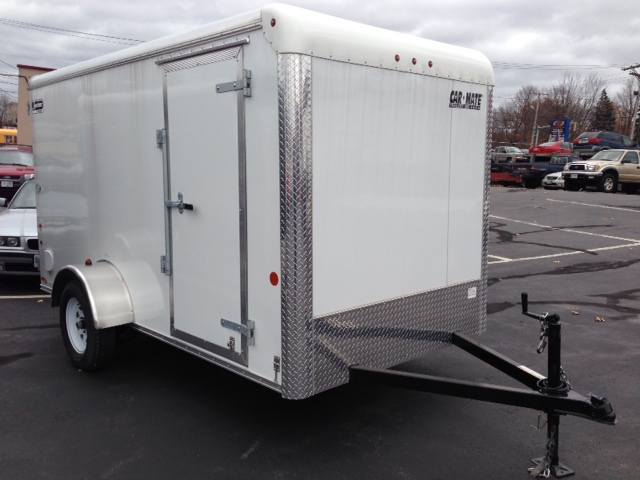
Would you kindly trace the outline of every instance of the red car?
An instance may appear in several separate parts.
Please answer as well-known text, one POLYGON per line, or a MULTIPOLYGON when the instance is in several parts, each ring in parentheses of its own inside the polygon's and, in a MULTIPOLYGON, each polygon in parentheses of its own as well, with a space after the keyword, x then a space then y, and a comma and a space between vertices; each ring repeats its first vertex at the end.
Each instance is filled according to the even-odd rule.
POLYGON ((31 147, 13 146, 0 147, 0 198, 5 198, 7 203, 10 201, 18 190, 26 181, 34 178, 34 166, 33 155, 31 147))
POLYGON ((529 151, 530 155, 545 156, 550 156, 558 154, 572 154, 572 144, 568 142, 555 141, 557 142, 550 142, 544 143, 540 145, 531 147, 529 151))

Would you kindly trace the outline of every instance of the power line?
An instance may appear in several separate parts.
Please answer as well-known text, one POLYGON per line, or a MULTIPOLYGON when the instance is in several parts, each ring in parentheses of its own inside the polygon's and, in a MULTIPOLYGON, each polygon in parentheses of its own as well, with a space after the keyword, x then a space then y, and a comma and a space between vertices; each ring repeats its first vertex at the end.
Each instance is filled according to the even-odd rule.
POLYGON ((65 29, 60 28, 22 22, 0 17, 0 23, 10 26, 20 28, 33 30, 60 35, 86 39, 111 43, 133 45, 143 43, 143 40, 132 39, 119 37, 96 34, 65 29))

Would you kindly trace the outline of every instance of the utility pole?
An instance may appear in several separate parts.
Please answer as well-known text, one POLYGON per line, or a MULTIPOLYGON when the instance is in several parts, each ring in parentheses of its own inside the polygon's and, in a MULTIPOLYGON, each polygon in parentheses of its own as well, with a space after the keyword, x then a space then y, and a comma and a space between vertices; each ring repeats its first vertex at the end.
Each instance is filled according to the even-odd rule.
POLYGON ((537 145, 537 141, 538 129, 537 124, 539 107, 540 99, 540 95, 541 95, 538 91, 537 96, 536 107, 535 112, 534 121, 531 140, 531 146, 534 146, 534 142, 535 140, 535 145, 537 145))
POLYGON ((631 66, 622 68, 623 71, 633 70, 629 74, 633 76, 637 79, 638 83, 638 91, 634 92, 636 96, 635 101, 634 112, 632 118, 632 123, 630 136, 632 140, 635 135, 635 131, 638 114, 639 103, 640 95, 640 74, 636 72, 635 68, 640 68, 640 64, 636 64, 631 66))

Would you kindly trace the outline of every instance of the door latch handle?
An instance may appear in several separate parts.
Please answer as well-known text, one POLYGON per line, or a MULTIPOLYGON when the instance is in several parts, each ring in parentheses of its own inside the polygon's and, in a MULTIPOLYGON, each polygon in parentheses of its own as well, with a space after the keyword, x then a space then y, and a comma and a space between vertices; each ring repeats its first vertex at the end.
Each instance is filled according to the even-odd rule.
POLYGON ((177 208, 181 215, 184 211, 184 210, 188 210, 193 211, 193 204, 184 203, 183 198, 183 194, 179 191, 177 201, 171 201, 167 200, 164 205, 168 208, 177 208))

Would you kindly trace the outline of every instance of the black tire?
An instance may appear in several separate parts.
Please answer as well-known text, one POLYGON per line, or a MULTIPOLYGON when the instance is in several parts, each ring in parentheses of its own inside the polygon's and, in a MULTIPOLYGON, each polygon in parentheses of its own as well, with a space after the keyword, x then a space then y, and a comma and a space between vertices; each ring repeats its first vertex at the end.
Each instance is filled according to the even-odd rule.
POLYGON ((553 190, 556 188, 546 186, 542 187, 546 190, 553 190))
POLYGON ((612 173, 605 173, 602 177, 598 185, 598 190, 605 193, 617 193, 618 183, 617 178, 612 173))
POLYGON ((622 184, 621 188, 624 193, 629 194, 637 194, 638 192, 639 186, 635 184, 622 184))
POLYGON ((576 184, 567 180, 565 180, 564 187, 565 190, 568 191, 577 191, 581 188, 576 184))
POLYGON ((96 330, 88 298, 82 286, 77 281, 72 281, 65 286, 61 296, 59 315, 60 315, 60 326, 64 344, 68 354, 75 366, 83 370, 96 370, 107 365, 113 356, 115 350, 116 328, 111 328, 96 330))
POLYGON ((528 181, 524 181, 524 184, 525 188, 529 189, 533 189, 537 188, 538 184, 538 182, 534 180, 526 180, 528 181))

